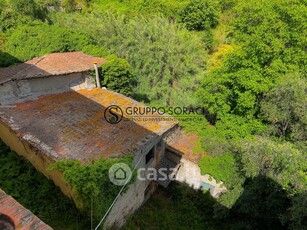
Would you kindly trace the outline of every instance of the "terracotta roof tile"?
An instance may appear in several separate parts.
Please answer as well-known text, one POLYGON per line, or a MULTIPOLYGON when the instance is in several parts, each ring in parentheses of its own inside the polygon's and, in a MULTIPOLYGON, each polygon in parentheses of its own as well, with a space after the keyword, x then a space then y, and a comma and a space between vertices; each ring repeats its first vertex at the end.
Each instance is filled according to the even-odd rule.
POLYGON ((67 52, 65 53, 54 53, 46 55, 42 57, 36 58, 21 64, 15 66, 4 68, 0 68, 0 84, 10 80, 19 79, 33 78, 40 77, 45 77, 53 75, 59 75, 87 71, 93 69, 93 63, 101 64, 107 61, 102 58, 89 56, 81 52, 67 52))
POLYGON ((33 230, 37 230, 41 229, 48 230, 52 230, 52 228, 50 227, 33 214, 27 209, 25 208, 21 205, 13 198, 5 193, 4 191, 0 189, 0 230, 2 226, 7 227, 4 229, 33 230))
POLYGON ((201 150, 198 150, 198 145, 200 145, 200 139, 197 135, 192 133, 188 133, 182 130, 178 130, 173 134, 174 136, 168 140, 167 145, 168 150, 169 150, 176 153, 180 155, 182 155, 182 157, 191 161, 197 163, 205 153, 201 150))
POLYGON ((106 121, 104 117, 104 113, 107 107, 111 105, 118 105, 124 112, 126 107, 145 107, 142 104, 120 94, 104 89, 72 91, 59 94, 44 96, 37 100, 20 103, 15 108, 0 108, 0 120, 16 132, 23 139, 30 143, 53 160, 63 159, 64 158, 85 161, 92 158, 96 159, 101 156, 108 157, 113 156, 117 157, 121 155, 132 154, 134 150, 140 148, 143 142, 147 141, 150 136, 161 135, 177 125, 177 121, 172 120, 158 121, 132 121, 127 118, 127 114, 124 113, 124 119, 117 124, 111 124, 106 121))

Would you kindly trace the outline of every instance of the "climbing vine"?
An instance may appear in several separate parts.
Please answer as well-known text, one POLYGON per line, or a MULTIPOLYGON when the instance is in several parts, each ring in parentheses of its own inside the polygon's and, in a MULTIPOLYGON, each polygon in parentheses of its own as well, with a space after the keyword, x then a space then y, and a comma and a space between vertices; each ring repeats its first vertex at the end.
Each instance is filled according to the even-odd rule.
POLYGON ((50 180, 49 180, 42 174, 35 169, 30 162, 9 149, 0 139, 0 188, 17 200, 18 202, 40 218, 44 222, 56 230, 64 229, 71 230, 82 230, 87 229, 90 224, 89 218, 77 209, 73 201, 64 195, 59 188, 50 180))
MULTIPOLYGON (((117 163, 124 163, 130 166, 132 164, 133 156, 126 156, 121 158, 110 158, 108 159, 102 158, 98 160, 92 160, 91 164, 85 164, 79 161, 73 160, 61 160, 53 164, 51 168, 53 170, 57 170, 63 173, 64 180, 70 184, 75 195, 74 199, 78 208, 84 211, 90 215, 92 209, 93 220, 98 220, 105 213, 112 202, 117 195, 121 188, 121 186, 114 185, 109 179, 109 170, 111 166, 117 163)), ((134 180, 132 179, 130 183, 134 180)))

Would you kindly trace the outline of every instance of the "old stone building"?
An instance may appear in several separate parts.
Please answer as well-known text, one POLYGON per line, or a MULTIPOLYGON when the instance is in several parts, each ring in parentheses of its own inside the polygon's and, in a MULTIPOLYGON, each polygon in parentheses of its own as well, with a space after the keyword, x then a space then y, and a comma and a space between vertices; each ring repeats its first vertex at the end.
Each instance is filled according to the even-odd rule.
MULTIPOLYGON (((47 177, 53 180, 61 189, 63 193, 74 198, 70 185, 65 182, 59 172, 48 170, 49 166, 58 160, 65 159, 78 160, 86 163, 90 160, 102 157, 119 157, 132 153, 134 157, 133 166, 139 161, 138 168, 154 168, 158 166, 165 152, 166 146, 164 138, 177 127, 177 121, 134 121, 125 119, 117 124, 108 123, 104 117, 105 109, 112 105, 116 105, 124 111, 126 107, 146 107, 137 101, 106 89, 96 88, 93 79, 88 72, 93 69, 93 63, 103 64, 106 60, 89 56, 79 52, 71 53, 57 53, 38 58, 16 66, 1 69, 0 74, 0 138, 15 151, 27 159, 41 172, 47 177)), ((132 213, 139 207, 156 187, 150 180, 136 180, 119 198, 113 207, 105 222, 105 226, 115 225, 120 226, 124 223, 125 217, 132 213)))
MULTIPOLYGON (((30 161, 34 167, 60 187, 63 193, 70 197, 75 198, 70 185, 63 180, 62 174, 57 171, 48 169, 54 162, 64 159, 78 160, 86 164, 94 159, 115 157, 119 158, 126 155, 134 155, 133 166, 140 170, 147 175, 150 169, 175 169, 166 173, 177 181, 186 183, 196 189, 202 188, 202 183, 211 183, 213 196, 226 189, 220 187, 219 183, 208 181, 208 175, 202 175, 197 163, 203 153, 196 153, 192 150, 197 147, 198 137, 184 132, 178 128, 178 122, 174 118, 165 115, 153 114, 155 118, 164 118, 151 120, 143 119, 132 119, 126 108, 149 108, 138 102, 121 94, 97 87, 94 78, 91 74, 94 68, 94 63, 102 64, 108 60, 102 58, 92 57, 81 52, 73 52, 69 53, 54 53, 11 67, 0 69, 0 138, 15 151, 30 161), (115 124, 109 121, 105 115, 111 106, 115 106, 123 113, 115 115, 122 120, 115 124)), ((155 179, 136 180, 117 199, 104 222, 105 227, 115 226, 120 227, 125 223, 125 219, 141 206, 148 198, 159 184, 165 187, 170 183, 170 179, 164 180, 159 173, 155 179)))
POLYGON ((90 89, 95 88, 95 84, 93 84, 93 80, 88 73, 89 70, 93 69, 93 63, 101 64, 107 61, 105 59, 92 57, 81 52, 70 52, 68 53, 54 53, 42 57, 36 58, 21 64, 6 68, 0 68, 0 105, 14 104, 22 101, 35 99, 39 96, 44 95, 65 92, 71 90, 90 89))

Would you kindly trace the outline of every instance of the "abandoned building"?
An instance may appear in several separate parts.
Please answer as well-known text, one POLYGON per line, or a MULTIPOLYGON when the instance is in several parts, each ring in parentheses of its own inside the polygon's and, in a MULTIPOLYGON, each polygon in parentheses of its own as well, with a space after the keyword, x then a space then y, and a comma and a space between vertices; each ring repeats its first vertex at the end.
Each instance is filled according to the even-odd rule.
MULTIPOLYGON (((95 63, 99 65, 107 61, 102 58, 92 57, 81 52, 71 52, 69 53, 54 53, 14 66, 0 69, 0 137, 10 148, 30 161, 34 167, 61 188, 62 192, 68 196, 73 197, 70 185, 65 182, 59 172, 47 170, 54 162, 63 159, 78 160, 85 163, 92 159, 97 159, 101 157, 119 157, 133 153, 134 155, 133 166, 138 162, 137 168, 177 167, 178 173, 178 181, 186 182, 192 186, 199 188, 200 172, 196 163, 200 156, 191 152, 191 141, 181 133, 176 120, 161 120, 148 122, 140 120, 135 121, 127 119, 115 124, 111 124, 104 119, 104 112, 110 106, 115 105, 123 109, 129 107, 145 107, 140 103, 125 96, 97 86, 91 73, 94 69, 95 63), (197 181, 189 181, 189 177, 184 172, 190 168, 196 168, 197 181)), ((129 186, 128 190, 119 197, 105 221, 104 226, 122 226, 125 222, 126 217, 139 208, 155 189, 158 183, 166 187, 170 181, 137 180, 129 186)))

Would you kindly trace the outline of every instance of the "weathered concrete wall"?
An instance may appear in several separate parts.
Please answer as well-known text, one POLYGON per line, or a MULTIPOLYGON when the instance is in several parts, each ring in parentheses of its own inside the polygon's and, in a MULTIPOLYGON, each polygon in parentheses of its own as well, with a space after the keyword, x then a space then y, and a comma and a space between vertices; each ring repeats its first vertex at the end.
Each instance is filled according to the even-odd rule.
MULTIPOLYGON (((55 184, 60 187, 60 188, 64 194, 74 199, 76 196, 72 191, 71 186, 62 179, 62 174, 54 170, 49 170, 50 167, 54 162, 49 159, 45 154, 40 153, 40 151, 29 143, 31 142, 28 137, 19 137, 18 134, 9 128, 4 123, 0 121, 0 136, 4 143, 20 155, 25 157, 36 169, 44 174, 48 178, 54 181, 55 184)), ((152 180, 140 180, 136 179, 135 182, 129 185, 127 190, 118 199, 105 221, 104 228, 114 227, 119 228, 125 224, 126 219, 138 209, 155 189, 154 185, 145 198, 145 192, 152 180)), ((137 168, 151 168, 156 167, 161 156, 156 154, 154 158, 146 166, 145 157, 152 147, 154 146, 157 154, 158 145, 163 137, 156 135, 150 135, 146 141, 147 142, 142 142, 142 148, 136 151, 133 166, 137 166, 137 168)), ((161 145, 165 147, 163 140, 161 145)), ((146 174, 146 171, 142 173, 146 174)))
POLYGON ((74 196, 72 191, 71 186, 62 179, 62 175, 60 172, 53 170, 48 170, 49 168, 54 162, 47 158, 46 155, 40 153, 37 149, 30 145, 28 141, 21 138, 13 131, 8 128, 5 124, 0 121, 0 131, 1 135, 0 136, 3 142, 7 145, 18 154, 26 158, 36 169, 42 173, 49 179, 53 180, 56 185, 60 187, 61 191, 66 195, 73 198, 74 196))
MULTIPOLYGON (((147 188, 151 182, 151 180, 140 180, 136 179, 134 183, 129 185, 127 191, 122 194, 117 201, 113 207, 111 211, 105 220, 104 229, 107 229, 112 227, 116 229, 122 227, 125 223, 126 219, 131 215, 144 203, 145 199, 145 192, 147 188)), ((156 154, 154 158, 146 165, 145 158, 146 154, 149 152, 152 147, 156 148, 156 152, 157 154, 157 145, 161 140, 163 138, 156 135, 150 137, 142 149, 137 151, 136 155, 133 162, 134 168, 137 164, 137 169, 144 168, 152 168, 157 166, 157 160, 160 156, 156 154)), ((148 192, 151 193, 154 189, 152 187, 152 191, 148 192)), ((142 172, 146 174, 143 170, 142 172)), ((143 177, 146 178, 146 176, 143 177)))
MULTIPOLYGON (((223 193, 227 191, 226 187, 223 186, 223 182, 221 180, 219 183, 212 177, 208 174, 203 175, 201 174, 201 170, 199 166, 193 162, 183 158, 181 158, 180 161, 180 167, 176 175, 176 176, 175 180, 179 182, 184 183, 195 189, 201 189, 203 181, 204 182, 213 186, 210 190, 210 194, 214 197, 217 198, 223 193)), ((168 156, 172 155, 173 154, 168 154, 168 156)))
POLYGON ((89 89, 96 88, 93 79, 85 72, 81 73, 75 73, 64 75, 52 76, 41 78, 35 78, 20 80, 9 81, 0 85, 0 105, 9 105, 28 100, 32 100, 37 98, 42 95, 53 94, 65 92, 71 90, 89 89))
POLYGON ((201 186, 201 170, 198 165, 190 161, 183 158, 181 158, 180 161, 181 166, 178 171, 176 177, 176 181, 185 183, 192 187, 196 189, 199 189, 201 186))

